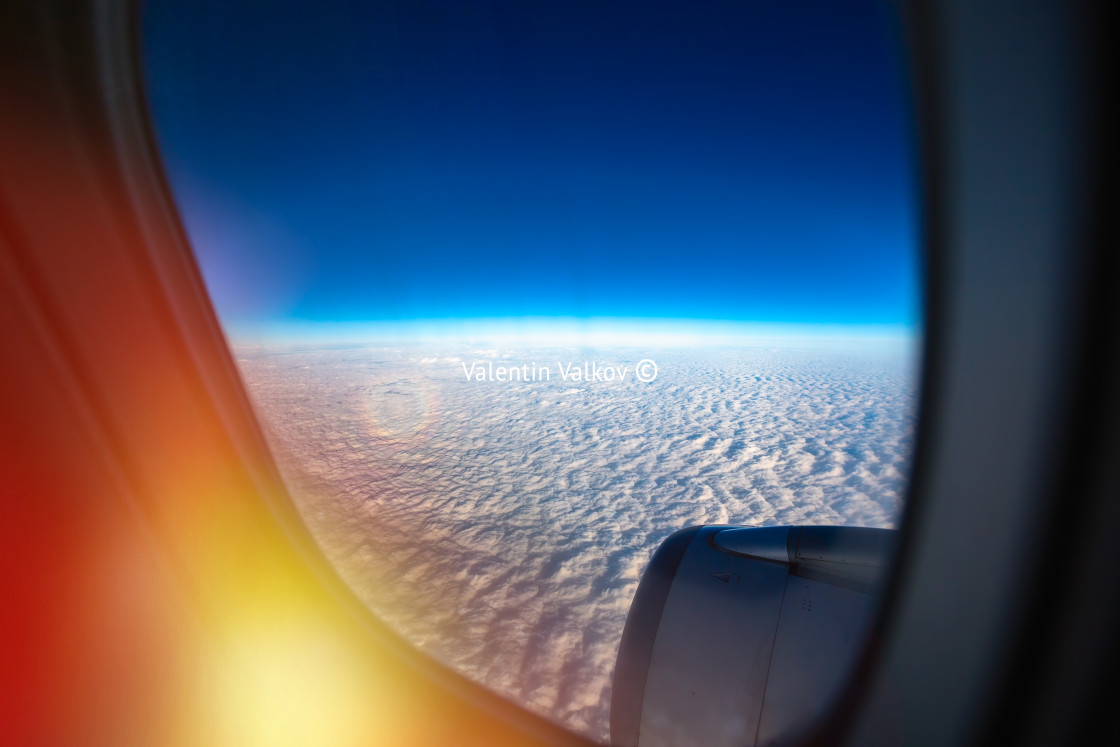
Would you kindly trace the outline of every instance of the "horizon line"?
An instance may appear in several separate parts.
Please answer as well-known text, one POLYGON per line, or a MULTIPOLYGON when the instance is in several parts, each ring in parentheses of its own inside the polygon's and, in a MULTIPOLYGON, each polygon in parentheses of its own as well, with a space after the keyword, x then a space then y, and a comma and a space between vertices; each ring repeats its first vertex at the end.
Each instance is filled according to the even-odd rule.
POLYGON ((529 347, 573 346, 599 347, 820 346, 832 347, 844 343, 867 345, 913 345, 921 339, 921 325, 891 324, 836 324, 801 322, 761 322, 707 319, 603 317, 494 317, 332 322, 298 320, 275 324, 231 324, 223 327, 233 347, 264 347, 302 345, 385 345, 453 343, 466 344, 495 344, 529 347))

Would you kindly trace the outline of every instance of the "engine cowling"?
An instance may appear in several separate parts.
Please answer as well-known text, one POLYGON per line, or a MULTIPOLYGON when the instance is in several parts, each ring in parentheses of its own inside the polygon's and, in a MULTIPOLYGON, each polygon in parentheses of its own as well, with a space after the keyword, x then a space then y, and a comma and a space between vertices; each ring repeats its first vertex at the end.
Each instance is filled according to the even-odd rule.
POLYGON ((616 664, 611 710, 611 743, 624 746, 683 745, 774 745, 795 741, 826 713, 851 673, 874 619, 883 575, 893 557, 896 531, 855 527, 764 527, 696 526, 673 533, 655 552, 642 578, 628 616, 616 664))

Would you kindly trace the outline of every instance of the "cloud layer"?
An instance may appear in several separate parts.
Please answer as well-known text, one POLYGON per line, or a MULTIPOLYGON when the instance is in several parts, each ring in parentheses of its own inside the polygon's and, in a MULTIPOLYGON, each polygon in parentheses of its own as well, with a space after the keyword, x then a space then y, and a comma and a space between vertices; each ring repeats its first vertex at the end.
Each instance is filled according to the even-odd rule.
POLYGON ((371 608, 420 648, 503 695, 595 739, 607 740, 611 677, 622 628, 642 570, 659 542, 679 527, 701 523, 894 525, 899 515, 913 434, 915 398, 912 360, 897 354, 794 350, 677 350, 479 349, 408 345, 392 348, 242 348, 237 351, 241 368, 300 510, 339 571, 371 608), (467 380, 463 364, 549 367, 550 377, 520 382, 467 380), (632 375, 619 382, 561 380, 557 365, 586 362, 629 367, 632 375), (660 374, 649 384, 634 379, 634 365, 647 356, 656 360, 660 374))

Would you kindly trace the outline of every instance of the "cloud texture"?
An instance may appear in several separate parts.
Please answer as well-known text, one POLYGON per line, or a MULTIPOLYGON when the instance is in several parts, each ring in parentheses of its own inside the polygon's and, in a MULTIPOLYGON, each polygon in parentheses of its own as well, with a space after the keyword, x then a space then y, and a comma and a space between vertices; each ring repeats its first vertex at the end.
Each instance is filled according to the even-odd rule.
POLYGON ((698 523, 895 525, 900 511, 916 413, 912 360, 899 354, 768 349, 682 350, 473 349, 468 347, 407 346, 391 348, 239 348, 239 363, 301 513, 343 576, 374 611, 420 648, 492 689, 594 739, 607 740, 611 679, 622 628, 642 570, 659 542, 678 528, 698 523), (560 380, 556 364, 589 361, 630 368, 647 356, 658 362, 656 381, 577 382, 560 380), (463 366, 477 361, 550 368, 550 378, 517 382, 467 380, 463 366))

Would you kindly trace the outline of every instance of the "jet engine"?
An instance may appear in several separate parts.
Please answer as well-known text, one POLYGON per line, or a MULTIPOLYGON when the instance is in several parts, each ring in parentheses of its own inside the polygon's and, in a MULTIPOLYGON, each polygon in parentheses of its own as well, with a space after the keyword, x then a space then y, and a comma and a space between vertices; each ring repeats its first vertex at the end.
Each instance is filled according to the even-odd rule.
POLYGON ((617 659, 611 709, 611 743, 624 746, 683 745, 776 745, 799 741, 828 712, 850 676, 874 621, 882 578, 893 556, 897 532, 884 529, 818 526, 749 528, 725 526, 697 526, 678 531, 666 539, 651 558, 629 612, 617 659))

